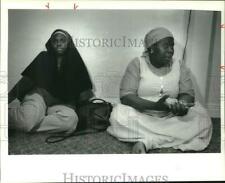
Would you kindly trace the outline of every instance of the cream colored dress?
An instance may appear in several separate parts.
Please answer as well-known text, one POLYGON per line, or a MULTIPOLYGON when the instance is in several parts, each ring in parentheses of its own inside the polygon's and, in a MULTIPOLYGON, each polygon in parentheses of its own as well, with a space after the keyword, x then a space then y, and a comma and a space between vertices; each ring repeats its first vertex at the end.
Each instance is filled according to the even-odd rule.
MULTIPOLYGON (((195 105, 189 109, 187 115, 183 116, 175 116, 170 113, 163 117, 158 117, 161 115, 154 111, 149 111, 145 113, 141 113, 135 109, 129 106, 121 104, 116 104, 113 109, 110 119, 111 126, 107 128, 108 133, 117 138, 118 140, 128 142, 135 142, 140 141, 144 143, 147 150, 158 148, 166 148, 170 147, 184 151, 190 150, 201 151, 207 147, 211 138, 212 132, 212 127, 211 120, 206 111, 199 102, 195 102, 195 105)), ((163 95, 158 92, 163 89, 164 94, 168 94, 172 98, 176 98, 179 92, 180 65, 179 61, 174 61, 170 72, 163 76, 159 76, 152 72, 145 60, 140 59, 140 80, 138 90, 137 92, 139 97, 152 101, 157 101, 163 95)))

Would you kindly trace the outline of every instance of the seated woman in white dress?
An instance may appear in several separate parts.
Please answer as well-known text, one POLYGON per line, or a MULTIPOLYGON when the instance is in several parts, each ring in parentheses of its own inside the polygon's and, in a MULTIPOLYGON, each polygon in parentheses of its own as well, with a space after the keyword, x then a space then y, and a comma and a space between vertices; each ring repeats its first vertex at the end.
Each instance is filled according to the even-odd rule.
POLYGON ((194 88, 190 76, 190 72, 181 61, 173 59, 174 49, 174 39, 172 33, 168 30, 164 28, 157 28, 150 31, 145 37, 145 53, 139 58, 135 58, 128 66, 121 83, 120 92, 121 103, 114 106, 110 119, 111 126, 106 130, 121 141, 132 142, 136 142, 132 151, 134 153, 144 153, 156 148, 168 148, 170 147, 184 151, 191 150, 200 151, 206 148, 211 138, 212 132, 212 127, 211 120, 206 111, 195 99, 194 88))

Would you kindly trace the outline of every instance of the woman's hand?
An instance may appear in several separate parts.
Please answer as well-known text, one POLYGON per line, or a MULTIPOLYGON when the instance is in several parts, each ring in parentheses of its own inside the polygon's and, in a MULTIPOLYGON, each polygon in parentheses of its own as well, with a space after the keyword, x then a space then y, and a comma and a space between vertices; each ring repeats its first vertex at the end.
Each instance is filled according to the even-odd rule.
POLYGON ((65 106, 70 108, 74 110, 75 112, 76 110, 76 106, 71 104, 64 104, 65 106))
POLYGON ((90 89, 83 91, 80 95, 79 97, 78 104, 81 104, 86 102, 95 96, 94 95, 94 94, 92 90, 90 89))
POLYGON ((178 100, 178 101, 188 107, 190 107, 194 106, 194 100, 195 100, 193 96, 190 95, 185 93, 181 93, 180 95, 179 93, 178 100))
POLYGON ((170 109, 173 114, 177 116, 183 116, 187 114, 189 107, 184 104, 181 102, 176 102, 172 104, 170 104, 170 109))
POLYGON ((63 103, 58 99, 53 96, 46 90, 42 88, 35 88, 35 89, 30 92, 33 93, 37 93, 42 96, 46 104, 46 106, 49 106, 47 107, 52 106, 58 104, 59 104, 63 103))
POLYGON ((12 89, 8 94, 8 104, 10 103, 17 98, 20 100, 22 100, 22 99, 28 91, 29 92, 34 86, 34 84, 32 80, 27 77, 23 76, 12 89))
POLYGON ((163 97, 158 100, 155 104, 155 108, 154 106, 155 110, 164 111, 169 111, 169 107, 166 103, 166 101, 169 96, 170 95, 164 95, 163 97))

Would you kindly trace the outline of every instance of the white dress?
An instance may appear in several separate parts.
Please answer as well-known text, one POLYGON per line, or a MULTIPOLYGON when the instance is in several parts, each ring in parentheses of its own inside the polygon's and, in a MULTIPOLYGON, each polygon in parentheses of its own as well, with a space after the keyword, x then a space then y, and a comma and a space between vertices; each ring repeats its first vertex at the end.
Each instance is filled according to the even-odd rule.
MULTIPOLYGON (((169 114, 164 117, 158 117, 158 115, 154 115, 156 111, 151 111, 147 114, 141 113, 135 109, 129 106, 121 104, 116 104, 114 107, 110 117, 110 125, 107 130, 109 134, 116 137, 119 141, 133 142, 142 141, 145 145, 147 150, 158 148, 167 148, 171 147, 175 149, 179 149, 183 151, 191 150, 200 151, 206 148, 210 141, 212 133, 212 127, 211 120, 206 111, 199 102, 195 102, 195 105, 189 109, 187 115, 183 116, 176 116, 169 114)), ((163 87, 163 91, 172 98, 176 98, 178 94, 179 90, 180 66, 179 61, 174 61, 170 72, 162 77, 159 76, 153 73, 146 62, 147 61, 141 60, 140 63, 140 75, 141 77, 138 90, 138 96, 151 101, 157 101, 161 97, 159 94, 159 89, 163 87)))

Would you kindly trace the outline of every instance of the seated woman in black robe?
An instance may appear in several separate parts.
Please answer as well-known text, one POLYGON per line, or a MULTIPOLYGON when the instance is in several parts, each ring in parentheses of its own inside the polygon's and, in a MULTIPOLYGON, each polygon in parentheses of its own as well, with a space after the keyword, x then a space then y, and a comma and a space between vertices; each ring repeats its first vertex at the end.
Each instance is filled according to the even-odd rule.
POLYGON ((22 73, 22 78, 9 93, 8 98, 8 102, 11 103, 16 98, 21 101, 15 105, 9 104, 9 128, 21 130, 27 132, 39 132, 43 131, 52 132, 62 132, 71 133, 77 128, 78 120, 76 109, 77 105, 88 100, 93 96, 92 89, 92 84, 88 72, 80 55, 74 45, 72 38, 65 30, 57 29, 52 34, 45 46, 46 46, 47 51, 42 51, 22 73))

